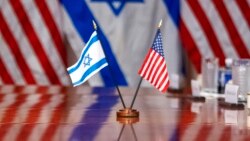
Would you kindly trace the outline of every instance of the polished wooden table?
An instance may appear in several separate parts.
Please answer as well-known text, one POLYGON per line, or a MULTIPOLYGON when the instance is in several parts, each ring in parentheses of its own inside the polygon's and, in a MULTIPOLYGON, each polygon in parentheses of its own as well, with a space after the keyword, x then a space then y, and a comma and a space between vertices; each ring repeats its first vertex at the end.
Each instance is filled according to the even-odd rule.
MULTIPOLYGON (((241 109, 220 106, 220 100, 213 97, 206 97, 206 101, 198 101, 191 98, 188 92, 180 93, 171 93, 163 94, 152 88, 141 88, 133 108, 137 109, 140 113, 139 121, 129 124, 124 124, 117 120, 116 113, 118 110, 123 108, 117 92, 115 88, 81 87, 74 88, 70 87, 51 86, 49 87, 27 86, 0 86, 0 140, 9 141, 118 141, 176 141, 181 140, 194 141, 209 140, 213 141, 222 140, 229 141, 250 140, 250 124, 248 108, 239 108, 241 109)), ((126 106, 129 106, 136 88, 132 88, 120 87, 126 106)))

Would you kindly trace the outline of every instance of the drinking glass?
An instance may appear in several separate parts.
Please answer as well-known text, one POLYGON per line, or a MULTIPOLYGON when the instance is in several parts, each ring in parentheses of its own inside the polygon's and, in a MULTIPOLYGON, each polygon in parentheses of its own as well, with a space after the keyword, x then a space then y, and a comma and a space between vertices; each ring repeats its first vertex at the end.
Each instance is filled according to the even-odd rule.
POLYGON ((247 93, 250 92, 250 59, 238 59, 233 61, 232 70, 232 80, 233 84, 238 85, 239 87, 239 101, 246 101, 247 99, 247 93))
POLYGON ((218 89, 218 69, 219 71, 218 64, 218 59, 216 58, 207 58, 202 60, 202 89, 203 91, 217 93, 218 89))

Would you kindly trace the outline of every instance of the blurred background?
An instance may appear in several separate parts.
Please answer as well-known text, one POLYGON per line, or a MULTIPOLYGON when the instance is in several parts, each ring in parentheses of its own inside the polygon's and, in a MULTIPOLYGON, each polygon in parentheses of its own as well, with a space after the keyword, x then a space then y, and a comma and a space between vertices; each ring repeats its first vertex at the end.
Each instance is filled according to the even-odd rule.
MULTIPOLYGON (((103 47, 108 59, 111 70, 107 67, 89 79, 85 85, 110 87, 115 85, 111 77, 112 75, 118 85, 125 86, 136 87, 140 77, 137 73, 149 48, 152 44, 157 28, 158 23, 162 18, 163 22, 161 29, 163 39, 164 53, 170 76, 170 87, 177 88, 187 86, 190 79, 196 79, 201 72, 201 64, 203 58, 218 58, 220 68, 225 67, 225 58, 250 58, 250 0, 0 0, 0 84, 8 84, 25 85, 29 84, 48 85, 71 85, 66 69, 76 61, 94 29, 92 24, 92 20, 96 21, 98 28, 98 34, 103 47)), ((142 81, 144 86, 149 86, 146 81, 142 81)))

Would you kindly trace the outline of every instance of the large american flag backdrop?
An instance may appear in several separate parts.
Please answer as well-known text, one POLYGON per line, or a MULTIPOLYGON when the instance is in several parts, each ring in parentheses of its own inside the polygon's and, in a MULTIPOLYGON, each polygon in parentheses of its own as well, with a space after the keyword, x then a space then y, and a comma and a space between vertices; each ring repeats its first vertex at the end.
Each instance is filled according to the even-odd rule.
MULTIPOLYGON (((69 85, 70 83, 66 69, 69 65, 66 63, 67 55, 64 32, 65 28, 62 20, 67 12, 66 0, 61 1, 55 0, 1 0, 0 5, 0 84, 37 84, 41 85, 56 84, 69 85)), ((166 7, 165 12, 167 18, 163 18, 163 23, 168 20, 172 20, 176 27, 183 48, 187 53, 196 70, 200 73, 200 66, 202 57, 219 57, 221 65, 224 65, 224 59, 228 57, 235 58, 249 58, 250 40, 250 0, 161 0, 155 1, 166 7)), ((136 4, 144 3, 145 4, 151 0, 139 0, 136 4)), ((129 24, 124 24, 121 28, 129 29, 125 25, 133 26, 133 23, 129 24)), ((152 31, 150 39, 154 34, 154 27, 148 31, 152 31)), ((125 78, 122 84, 129 84, 125 78)), ((147 16, 142 16, 139 18, 147 18, 147 16)), ((171 36, 171 31, 166 35, 171 36)), ((170 50, 175 46, 169 46, 170 50)), ((143 56, 146 50, 140 54, 143 56)), ((66 27, 67 30, 73 27, 66 27)), ((155 19, 156 23, 160 19, 155 19)), ((153 27, 157 24, 152 23, 153 27)), ((160 13, 154 13, 155 16, 160 13)), ((128 45, 134 45, 132 42, 128 45)), ((134 71, 127 72, 136 72, 136 68, 134 71)), ((90 3, 95 1, 87 1, 90 3)), ((149 45, 144 48, 148 48, 149 45)), ((85 1, 80 2, 85 3, 85 1)))
POLYGON ((200 72, 201 58, 204 57, 218 57, 220 61, 220 65, 224 65, 224 61, 226 57, 235 58, 249 58, 250 40, 250 0, 186 0, 182 2, 180 24, 180 35, 184 46, 190 58, 198 71, 200 72))
POLYGON ((0 19, 0 32, 1 30, 0 39, 0 71, 1 69, 0 78, 0 83, 9 84, 69 84, 68 78, 66 72, 66 61, 67 57, 62 37, 62 30, 60 22, 60 6, 58 1, 54 0, 1 0, 0 19))

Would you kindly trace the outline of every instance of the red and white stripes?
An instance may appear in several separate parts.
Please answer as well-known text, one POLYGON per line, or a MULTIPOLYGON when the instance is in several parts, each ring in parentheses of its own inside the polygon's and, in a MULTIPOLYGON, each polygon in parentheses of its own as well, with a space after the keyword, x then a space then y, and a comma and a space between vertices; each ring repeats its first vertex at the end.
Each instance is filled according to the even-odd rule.
POLYGON ((187 51, 192 61, 195 65, 196 69, 200 72, 201 57, 216 57, 220 59, 220 65, 224 65, 224 59, 228 57, 233 58, 249 58, 250 56, 249 52, 250 48, 250 28, 249 24, 250 18, 249 0, 237 0, 233 1, 223 0, 181 0, 181 15, 180 30, 180 34, 183 44, 187 51))
POLYGON ((137 72, 146 80, 147 80, 160 91, 162 92, 166 92, 170 83, 169 80, 169 76, 167 68, 166 62, 163 56, 162 56, 154 50, 150 48, 150 49, 147 55, 146 56, 144 61, 139 71, 137 72))
POLYGON ((54 84, 61 84, 65 85, 69 84, 68 76, 65 69, 67 57, 62 38, 62 31, 60 23, 61 17, 60 7, 58 1, 40 0, 29 0, 25 1, 17 0, 8 0, 2 2, 2 6, 0 10, 1 50, 0 56, 1 78, 0 84, 39 84, 43 85, 54 84))

